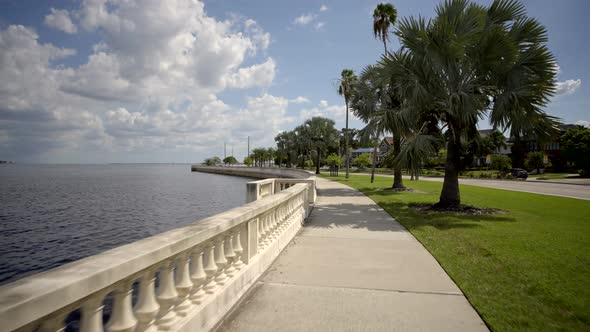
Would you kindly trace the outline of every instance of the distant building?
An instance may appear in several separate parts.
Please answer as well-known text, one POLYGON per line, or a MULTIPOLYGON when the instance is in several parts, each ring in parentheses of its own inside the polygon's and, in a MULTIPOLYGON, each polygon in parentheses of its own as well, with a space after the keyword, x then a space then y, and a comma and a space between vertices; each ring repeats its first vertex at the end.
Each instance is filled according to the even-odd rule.
MULTIPOLYGON (((377 149, 377 163, 380 163, 388 152, 393 148, 393 144, 394 142, 393 137, 384 137, 381 142, 377 149)), ((359 148, 351 151, 351 160, 365 153, 373 154, 374 148, 370 147, 371 148, 359 148)))
MULTIPOLYGON (((490 155, 482 156, 476 156, 474 157, 472 166, 483 166, 491 164, 491 154, 498 154, 510 156, 512 152, 512 142, 509 142, 507 137, 505 137, 506 141, 506 146, 499 147, 494 150, 490 155)), ((496 130, 494 129, 484 129, 482 130, 478 130, 480 137, 483 138, 488 136, 496 130)))
MULTIPOLYGON (((361 154, 368 153, 372 155, 374 148, 359 148, 352 151, 351 152, 351 159, 354 159, 361 155, 361 154)), ((377 150, 378 160, 379 162, 380 149, 379 151, 379 147, 377 150)))
MULTIPOLYGON (((578 126, 574 124, 564 124, 560 126, 560 134, 548 143, 540 145, 539 144, 536 138, 522 139, 518 147, 514 146, 511 156, 514 162, 516 160, 518 164, 525 160, 529 152, 543 151, 544 152, 554 168, 558 169, 562 169, 567 166, 567 162, 561 151, 560 142, 561 137, 566 133, 568 129, 576 129, 578 126)), ((514 143, 514 139, 511 139, 511 143, 514 143)))

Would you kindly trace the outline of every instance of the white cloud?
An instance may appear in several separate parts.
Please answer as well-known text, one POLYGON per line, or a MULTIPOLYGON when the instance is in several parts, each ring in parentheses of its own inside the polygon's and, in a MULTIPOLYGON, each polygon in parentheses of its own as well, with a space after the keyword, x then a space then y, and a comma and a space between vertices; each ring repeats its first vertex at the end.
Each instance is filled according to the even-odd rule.
POLYGON ((315 25, 316 30, 318 30, 322 28, 325 24, 324 22, 317 22, 315 25))
POLYGON ((274 79, 276 67, 274 60, 270 57, 263 63, 244 68, 241 68, 227 79, 227 86, 239 88, 249 88, 258 86, 262 87, 266 87, 270 85, 274 79))
POLYGON ((588 128, 590 128, 590 121, 582 120, 578 120, 577 122, 576 120, 576 125, 578 125, 588 128))
POLYGON ((325 5, 321 5, 320 9, 318 10, 321 12, 327 11, 328 9, 329 8, 325 5))
POLYGON ((257 46, 265 51, 269 47, 271 39, 270 33, 264 31, 258 24, 255 20, 250 19, 246 19, 244 23, 245 30, 246 32, 257 46))
POLYGON ((303 96, 299 96, 295 98, 290 100, 289 101, 296 104, 307 103, 311 102, 310 101, 309 99, 303 96))
POLYGON ((249 131, 268 137, 282 125, 291 121, 286 115, 287 99, 264 94, 259 97, 250 97, 246 106, 242 108, 225 104, 218 96, 228 88, 241 89, 271 86, 278 68, 273 58, 256 54, 269 48, 271 37, 254 19, 220 21, 206 15, 203 3, 191 0, 144 1, 132 0, 118 2, 102 0, 89 0, 81 3, 79 9, 70 12, 52 9, 45 21, 73 32, 72 27, 57 24, 59 18, 66 17, 85 30, 98 33, 100 39, 92 48, 86 62, 76 66, 68 66, 59 62, 61 58, 75 54, 74 50, 57 47, 40 41, 34 32, 22 26, 12 25, 0 30, 0 129, 0 154, 14 160, 39 160, 44 152, 49 160, 59 152, 92 147, 102 151, 186 151, 203 151, 230 135, 241 136, 241 122, 248 123, 249 131))
MULTIPOLYGON (((568 80, 557 82, 556 85, 555 97, 573 94, 581 85, 581 79, 568 79, 568 80)), ((560 65, 556 63, 555 66, 555 73, 559 76, 562 72, 560 65)))
POLYGON ((557 82, 556 85, 556 96, 569 95, 574 93, 581 85, 581 79, 572 79, 561 82, 557 82))
MULTIPOLYGON (((318 105, 318 106, 310 108, 305 108, 300 111, 300 120, 304 121, 310 118, 318 116, 324 117, 332 119, 336 121, 345 119, 345 115, 346 110, 345 105, 331 105, 325 100, 321 100, 318 105)), ((349 117, 353 117, 352 113, 349 113, 349 117)))
POLYGON ((69 12, 66 10, 58 10, 54 8, 50 8, 50 14, 45 16, 45 24, 49 26, 62 31, 69 34, 74 34, 77 32, 77 28, 75 24, 71 20, 69 12))
POLYGON ((295 18, 293 22, 295 24, 302 25, 306 25, 312 22, 316 19, 317 15, 312 13, 308 13, 310 14, 303 14, 300 16, 295 18))

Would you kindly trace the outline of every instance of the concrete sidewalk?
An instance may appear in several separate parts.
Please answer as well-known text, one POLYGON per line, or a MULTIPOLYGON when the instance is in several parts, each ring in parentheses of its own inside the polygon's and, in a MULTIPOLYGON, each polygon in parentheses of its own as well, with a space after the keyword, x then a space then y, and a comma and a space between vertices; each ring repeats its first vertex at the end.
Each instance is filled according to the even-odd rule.
POLYGON ((317 183, 319 196, 311 217, 306 225, 258 282, 254 289, 220 327, 219 331, 487 331, 486 326, 457 287, 435 260, 411 234, 371 200, 357 191, 345 185, 318 178, 317 183))

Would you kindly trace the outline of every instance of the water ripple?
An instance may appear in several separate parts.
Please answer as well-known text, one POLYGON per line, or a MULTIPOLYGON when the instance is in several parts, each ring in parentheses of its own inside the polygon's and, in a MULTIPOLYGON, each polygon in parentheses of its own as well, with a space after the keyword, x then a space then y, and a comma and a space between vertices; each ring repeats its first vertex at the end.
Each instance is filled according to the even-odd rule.
POLYGON ((109 249, 188 224, 244 203, 245 199, 245 183, 250 180, 243 178, 190 172, 190 166, 186 165, 1 165, 0 173, 0 285, 31 274, 47 270, 109 249))

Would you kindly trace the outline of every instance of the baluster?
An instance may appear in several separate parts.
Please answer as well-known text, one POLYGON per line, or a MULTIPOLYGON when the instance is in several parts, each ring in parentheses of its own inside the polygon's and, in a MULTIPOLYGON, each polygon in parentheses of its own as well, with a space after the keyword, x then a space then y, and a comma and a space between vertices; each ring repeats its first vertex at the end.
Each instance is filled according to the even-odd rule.
POLYGON ((238 270, 242 269, 244 265, 242 258, 243 252, 243 248, 241 244, 241 236, 240 238, 241 232, 237 231, 235 236, 234 239, 234 251, 236 254, 235 263, 236 261, 235 268, 238 270))
POLYGON ((144 273, 140 280, 138 299, 135 308, 135 315, 138 320, 138 325, 135 332, 153 332, 157 331, 157 327, 155 325, 156 317, 158 313, 160 306, 157 301, 155 293, 155 271, 151 269, 144 272, 144 273))
POLYGON ((236 272, 236 270, 234 266, 236 255, 233 248, 233 240, 234 236, 235 235, 231 234, 226 238, 225 243, 225 255, 227 262, 227 267, 225 270, 225 272, 229 277, 230 278, 234 276, 236 272))
POLYGON ((106 327, 108 332, 132 332, 137 324, 137 321, 133 313, 132 306, 132 287, 133 281, 129 280, 122 283, 113 293, 113 305, 111 317, 106 327))
POLYGON ((214 293, 217 287, 215 280, 215 276, 217 272, 218 268, 216 265, 214 255, 215 247, 212 243, 206 251, 205 257, 205 267, 204 269, 207 276, 208 283, 204 287, 205 292, 210 294, 214 293))
POLYGON ((264 227, 262 226, 263 220, 264 219, 260 216, 259 215, 257 224, 258 226, 258 248, 262 249, 264 246, 264 227))
POLYGON ((284 221, 282 217, 281 206, 278 206, 276 210, 276 218, 280 224, 279 228, 282 233, 287 227, 287 225, 284 221))
POLYGON ((67 313, 60 313, 42 322, 41 326, 39 328, 38 332, 64 332, 66 327, 65 324, 65 319, 67 315, 67 313))
POLYGON ((197 305, 202 303, 202 300, 206 293, 205 293, 204 289, 205 281, 207 278, 203 265, 203 259, 204 253, 200 249, 193 251, 192 265, 191 276, 190 276, 193 283, 194 284, 191 293, 190 298, 193 303, 197 305))
POLYGON ((103 303, 104 295, 100 294, 101 295, 96 295, 92 298, 84 302, 81 308, 81 312, 80 331, 89 332, 103 332, 103 307, 104 307, 103 303))
POLYGON ((264 245, 267 246, 270 242, 269 237, 270 233, 269 224, 269 217, 268 213, 266 213, 263 218, 263 227, 264 235, 264 245))
POLYGON ((224 240, 222 236, 220 236, 217 244, 215 247, 215 262, 218 267, 218 271, 215 280, 218 285, 223 285, 227 282, 228 277, 224 270, 227 266, 227 261, 225 257, 224 250, 224 240))
POLYGON ((267 213, 268 217, 269 225, 269 239, 271 243, 275 240, 276 236, 275 231, 275 221, 274 216, 272 210, 267 213))
POLYGON ((179 295, 177 303, 174 309, 178 314, 178 315, 183 317, 186 316, 192 304, 189 299, 190 292, 193 286, 189 273, 189 257, 188 253, 183 253, 180 258, 176 275, 176 289, 179 295))
POLYGON ((174 260, 170 260, 165 263, 160 271, 160 283, 158 291, 157 299, 160 305, 160 309, 157 316, 156 323, 161 330, 169 330, 175 322, 177 318, 177 313, 173 310, 178 296, 174 283, 174 268, 175 270, 174 260))

